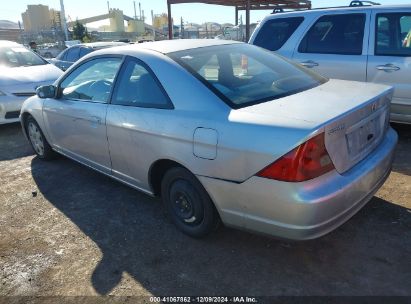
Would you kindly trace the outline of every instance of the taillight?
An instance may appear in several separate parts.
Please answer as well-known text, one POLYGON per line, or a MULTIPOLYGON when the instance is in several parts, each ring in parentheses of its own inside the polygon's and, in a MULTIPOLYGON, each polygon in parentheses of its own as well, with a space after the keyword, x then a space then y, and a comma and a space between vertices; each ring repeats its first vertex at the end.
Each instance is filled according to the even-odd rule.
POLYGON ((257 176, 281 181, 294 182, 300 182, 312 179, 322 175, 334 169, 334 166, 325 147, 324 137, 324 133, 321 133, 305 142, 259 172, 257 176))

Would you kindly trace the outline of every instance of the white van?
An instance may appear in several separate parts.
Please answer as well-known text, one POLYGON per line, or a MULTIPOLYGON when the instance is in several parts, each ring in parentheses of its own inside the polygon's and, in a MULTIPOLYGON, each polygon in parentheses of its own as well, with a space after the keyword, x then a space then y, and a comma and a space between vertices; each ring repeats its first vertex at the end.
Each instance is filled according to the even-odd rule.
POLYGON ((391 108, 391 121, 411 124, 411 5, 394 6, 378 5, 365 1, 353 1, 349 7, 328 8, 275 13, 266 17, 255 30, 250 39, 250 43, 276 52, 297 62, 327 77, 332 78, 382 83, 394 86, 395 90, 391 108))

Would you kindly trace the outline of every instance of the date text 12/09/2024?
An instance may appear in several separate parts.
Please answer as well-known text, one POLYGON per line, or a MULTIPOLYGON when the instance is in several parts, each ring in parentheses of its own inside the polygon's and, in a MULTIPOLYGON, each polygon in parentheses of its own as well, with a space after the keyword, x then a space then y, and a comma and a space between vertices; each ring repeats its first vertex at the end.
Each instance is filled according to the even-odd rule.
POLYGON ((175 296, 166 296, 164 297, 150 297, 150 302, 155 303, 164 303, 162 302, 169 303, 258 303, 257 298, 251 297, 236 296, 232 297, 226 297, 222 296, 218 297, 196 296, 195 297, 189 296, 181 296, 183 297, 175 296))

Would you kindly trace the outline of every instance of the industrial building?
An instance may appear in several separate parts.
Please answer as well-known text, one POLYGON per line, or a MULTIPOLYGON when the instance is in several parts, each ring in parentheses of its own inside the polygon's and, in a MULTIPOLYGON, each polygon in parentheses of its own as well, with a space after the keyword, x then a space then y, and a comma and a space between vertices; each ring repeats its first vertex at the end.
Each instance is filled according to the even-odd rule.
POLYGON ((49 9, 48 5, 44 5, 38 4, 40 5, 28 5, 26 11, 22 13, 22 18, 23 22, 24 30, 30 32, 39 32, 44 30, 57 29, 62 29, 61 16, 59 11, 53 9, 49 9))

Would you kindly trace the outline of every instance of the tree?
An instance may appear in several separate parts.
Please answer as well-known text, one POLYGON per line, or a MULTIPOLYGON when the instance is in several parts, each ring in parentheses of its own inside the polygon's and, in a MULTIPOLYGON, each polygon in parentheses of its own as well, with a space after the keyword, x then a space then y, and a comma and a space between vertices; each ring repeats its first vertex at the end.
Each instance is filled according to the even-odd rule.
POLYGON ((73 27, 73 39, 77 40, 81 40, 83 42, 90 42, 91 39, 90 38, 86 27, 77 20, 76 21, 73 27))

